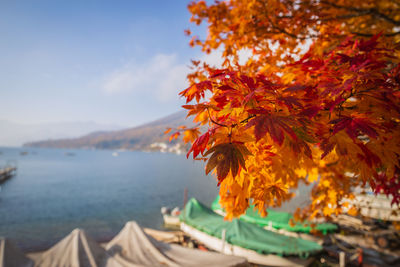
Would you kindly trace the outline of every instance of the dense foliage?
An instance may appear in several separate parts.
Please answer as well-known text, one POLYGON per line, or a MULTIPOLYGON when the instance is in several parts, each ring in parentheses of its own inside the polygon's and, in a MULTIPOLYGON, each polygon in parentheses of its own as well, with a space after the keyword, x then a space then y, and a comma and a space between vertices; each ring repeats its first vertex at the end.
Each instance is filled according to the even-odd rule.
POLYGON ((252 203, 264 214, 267 207, 274 207, 293 197, 293 189, 301 182, 313 184, 310 205, 296 214, 313 218, 341 213, 345 210, 355 211, 344 199, 352 199, 352 189, 358 186, 369 186, 377 193, 384 193, 392 197, 392 204, 400 203, 400 64, 400 2, 395 0, 232 0, 218 1, 208 5, 205 1, 194 1, 188 6, 195 24, 207 23, 208 35, 204 40, 192 35, 191 45, 201 47, 206 54, 214 50, 223 51, 223 68, 216 68, 200 61, 193 61, 193 72, 188 76, 191 86, 180 93, 187 101, 187 105, 183 106, 199 125, 206 125, 208 130, 201 134, 198 127, 180 129, 173 137, 184 131, 185 140, 193 143, 188 155, 192 154, 193 158, 207 160, 206 172, 215 171, 220 187, 221 203, 228 213, 228 217, 241 215, 252 203), (243 65, 238 64, 242 51, 251 54, 243 65))

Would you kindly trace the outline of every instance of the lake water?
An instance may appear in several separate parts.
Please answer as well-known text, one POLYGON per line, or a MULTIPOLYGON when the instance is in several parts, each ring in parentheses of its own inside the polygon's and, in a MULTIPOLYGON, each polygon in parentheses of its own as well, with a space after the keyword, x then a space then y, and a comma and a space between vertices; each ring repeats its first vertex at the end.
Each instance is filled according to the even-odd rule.
POLYGON ((183 155, 137 152, 118 152, 118 156, 113 156, 111 151, 14 148, 0 148, 0 165, 10 161, 19 167, 16 176, 1 185, 0 198, 0 236, 11 238, 23 251, 32 251, 48 248, 76 228, 82 228, 97 241, 106 241, 119 232, 127 221, 134 220, 144 227, 162 229, 162 218, 160 212, 162 206, 182 206, 184 187, 188 188, 189 197, 194 197, 209 205, 217 194, 216 182, 213 176, 204 176, 204 163, 187 159, 183 155), (22 156, 24 150, 29 153, 22 156))

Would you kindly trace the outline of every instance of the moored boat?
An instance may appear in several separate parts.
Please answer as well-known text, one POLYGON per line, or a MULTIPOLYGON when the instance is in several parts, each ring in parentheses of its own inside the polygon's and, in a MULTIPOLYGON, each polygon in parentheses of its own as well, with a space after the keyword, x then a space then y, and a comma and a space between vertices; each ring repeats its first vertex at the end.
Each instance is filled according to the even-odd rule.
POLYGON ((192 198, 187 204, 180 217, 181 221, 181 230, 213 250, 226 254, 245 257, 250 262, 270 266, 305 266, 313 260, 308 257, 322 250, 322 247, 318 243, 293 237, 286 236, 266 230, 256 225, 241 220, 235 219, 231 222, 225 221, 223 217, 217 214, 207 207, 196 200, 192 198))
POLYGON ((176 267, 191 266, 195 267, 204 266, 235 267, 248 266, 247 260, 241 257, 225 255, 218 253, 187 248, 174 244, 169 244, 162 242, 156 240, 150 236, 135 222, 132 221, 127 223, 124 227, 106 246, 107 251, 109 255, 114 255, 119 262, 124 264, 123 267, 134 266, 150 266, 154 267, 159 266, 167 266, 176 267))
POLYGON ((161 213, 163 217, 164 224, 166 227, 170 227, 175 228, 175 227, 179 228, 180 224, 180 221, 179 216, 181 211, 180 210, 178 207, 175 207, 172 211, 168 208, 166 207, 162 207, 161 209, 161 213))

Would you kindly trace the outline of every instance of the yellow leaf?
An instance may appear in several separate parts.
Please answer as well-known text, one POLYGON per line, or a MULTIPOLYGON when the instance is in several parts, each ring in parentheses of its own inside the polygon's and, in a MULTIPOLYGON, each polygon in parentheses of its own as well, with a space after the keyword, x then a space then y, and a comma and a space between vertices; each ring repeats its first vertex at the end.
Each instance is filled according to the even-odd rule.
POLYGON ((354 207, 352 207, 346 212, 350 215, 353 216, 357 216, 358 214, 358 209, 354 207))
POLYGON ((308 173, 307 180, 311 183, 312 183, 318 180, 319 176, 318 169, 316 168, 311 169, 313 170, 308 171, 307 175, 308 173))

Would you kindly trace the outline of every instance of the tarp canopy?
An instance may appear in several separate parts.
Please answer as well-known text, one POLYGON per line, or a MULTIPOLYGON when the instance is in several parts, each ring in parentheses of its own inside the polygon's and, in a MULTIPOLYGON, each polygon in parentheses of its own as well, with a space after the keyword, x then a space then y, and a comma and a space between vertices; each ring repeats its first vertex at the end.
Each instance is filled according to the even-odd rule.
POLYGON ((96 242, 86 235, 84 231, 80 229, 75 229, 67 236, 48 250, 42 253, 35 261, 35 266, 48 267, 124 267, 129 265, 124 265, 113 258, 99 245, 96 242))
POLYGON ((33 265, 33 261, 28 258, 9 240, 4 238, 0 238, 0 267, 32 267, 33 265))
POLYGON ((132 221, 127 223, 120 233, 106 245, 107 252, 111 255, 119 255, 126 262, 136 265, 145 266, 247 266, 247 261, 243 258, 234 256, 230 256, 212 252, 206 252, 182 247, 177 245, 160 242, 147 235, 139 225, 136 222, 132 221))
MULTIPOLYGON (((262 217, 254 207, 249 207, 244 215, 240 216, 240 219, 244 221, 256 224, 263 227, 266 226, 271 226, 276 229, 283 229, 287 231, 293 232, 310 233, 314 229, 319 231, 323 234, 325 234, 336 231, 338 227, 334 224, 328 223, 321 223, 312 228, 310 222, 298 223, 293 226, 290 225, 290 220, 293 219, 293 215, 291 213, 271 210, 272 209, 267 209, 268 214, 266 217, 262 217)), ((218 195, 211 206, 212 210, 217 211, 224 211, 219 203, 220 198, 218 195)))
POLYGON ((189 200, 180 216, 181 221, 201 231, 218 238, 222 238, 222 233, 225 229, 225 240, 230 244, 253 250, 259 253, 266 254, 276 254, 280 256, 303 256, 305 257, 322 249, 320 245, 314 242, 305 240, 298 238, 286 236, 266 230, 256 224, 252 224, 241 220, 235 219, 231 221, 225 221, 223 217, 217 214, 210 209, 193 198, 189 200))

